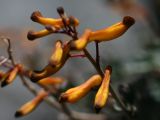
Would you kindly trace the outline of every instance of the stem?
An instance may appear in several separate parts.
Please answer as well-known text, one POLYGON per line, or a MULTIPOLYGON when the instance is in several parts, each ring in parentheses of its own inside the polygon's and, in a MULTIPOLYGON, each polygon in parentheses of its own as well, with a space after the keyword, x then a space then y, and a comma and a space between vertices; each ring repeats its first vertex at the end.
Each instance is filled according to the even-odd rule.
POLYGON ((102 71, 100 71, 102 70, 98 68, 96 63, 92 56, 90 54, 87 49, 85 49, 83 50, 86 56, 92 64, 99 74, 103 77, 104 75, 102 71))
POLYGON ((15 66, 15 62, 12 54, 12 49, 11 42, 9 38, 6 39, 8 43, 8 48, 7 49, 9 57, 9 58, 11 61, 13 66, 15 66))
POLYGON ((99 46, 98 42, 95 42, 96 48, 96 58, 97 68, 98 66, 100 70, 100 61, 99 50, 99 46))
POLYGON ((69 117, 71 120, 76 120, 73 116, 72 112, 70 110, 65 103, 62 102, 61 105, 63 109, 64 113, 66 113, 69 117))

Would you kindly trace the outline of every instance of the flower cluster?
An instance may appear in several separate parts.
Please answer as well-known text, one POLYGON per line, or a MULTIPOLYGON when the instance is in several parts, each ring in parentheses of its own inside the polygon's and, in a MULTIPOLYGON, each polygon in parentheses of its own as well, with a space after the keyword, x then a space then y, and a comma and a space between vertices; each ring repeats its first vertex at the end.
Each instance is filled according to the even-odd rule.
MULTIPOLYGON (((96 43, 112 40, 124 34, 134 23, 135 22, 133 18, 129 16, 124 17, 123 20, 109 27, 99 30, 95 31, 90 29, 86 29, 82 35, 78 38, 76 28, 79 24, 79 20, 76 18, 72 16, 67 16, 62 7, 59 7, 57 10, 60 16, 61 17, 56 19, 52 18, 46 18, 38 11, 34 12, 31 16, 31 20, 45 26, 45 29, 38 32, 28 32, 28 38, 29 40, 33 40, 37 38, 45 36, 52 33, 54 34, 59 33, 67 34, 68 35, 73 39, 66 43, 64 43, 60 40, 57 40, 55 43, 54 49, 50 58, 49 63, 43 70, 36 72, 38 71, 31 71, 29 75, 31 80, 35 82, 39 81, 41 79, 49 76, 52 75, 61 69, 65 63, 67 59, 71 57, 71 52, 74 51, 83 51, 90 42, 98 42, 96 43)), ((70 89, 60 95, 59 101, 62 102, 68 102, 72 103, 76 102, 83 97, 96 86, 99 86, 99 88, 95 98, 95 106, 96 110, 100 110, 105 104, 107 100, 109 93, 109 85, 110 81, 111 67, 107 66, 106 70, 105 71, 104 77, 99 75, 94 75, 84 83, 83 84, 76 87, 70 89)))
MULTIPOLYGON (((7 85, 11 83, 15 78, 18 75, 27 77, 33 82, 45 88, 39 92, 34 99, 30 101, 25 104, 16 112, 15 116, 18 117, 26 115, 32 111, 48 96, 54 92, 48 88, 53 87, 56 85, 62 84, 64 80, 56 77, 49 77, 60 70, 64 65, 68 59, 73 57, 72 51, 81 52, 85 53, 82 55, 77 54, 77 56, 82 56, 86 57, 91 55, 86 51, 86 46, 91 42, 96 42, 96 44, 103 42, 112 40, 119 37, 125 33, 135 22, 133 18, 129 16, 124 17, 123 20, 109 27, 95 31, 90 29, 86 29, 83 34, 79 38, 76 28, 80 23, 78 19, 72 16, 67 16, 63 8, 59 7, 57 10, 61 18, 46 18, 38 11, 33 12, 31 16, 31 20, 40 24, 44 26, 44 29, 37 32, 29 31, 27 36, 29 40, 33 41, 34 40, 45 36, 51 34, 66 34, 72 38, 70 41, 64 42, 60 40, 55 41, 54 48, 48 63, 42 70, 38 71, 31 70, 27 70, 20 64, 15 64, 11 55, 10 57, 12 61, 13 65, 7 73, 0 72, 0 77, 2 80, 2 87, 7 85)), ((108 65, 105 70, 102 74, 98 73, 92 76, 84 83, 76 87, 70 88, 66 92, 62 93, 59 98, 59 102, 64 102, 75 103, 89 93, 94 87, 98 87, 97 93, 95 99, 94 105, 97 112, 105 106, 108 97, 110 92, 109 87, 110 89, 110 79, 112 70, 111 66, 108 65)), ((100 64, 98 67, 99 61, 95 61, 96 66, 99 70, 100 64)))

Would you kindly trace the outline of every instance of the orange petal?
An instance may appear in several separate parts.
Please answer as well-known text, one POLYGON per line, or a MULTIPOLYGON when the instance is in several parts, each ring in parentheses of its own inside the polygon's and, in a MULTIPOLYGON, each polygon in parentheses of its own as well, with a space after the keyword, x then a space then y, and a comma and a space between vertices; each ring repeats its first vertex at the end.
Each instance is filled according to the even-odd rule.
POLYGON ((42 79, 39 81, 38 82, 39 84, 44 85, 55 85, 60 84, 65 81, 62 81, 64 80, 58 77, 48 77, 43 79, 42 79))
POLYGON ((54 66, 60 64, 62 60, 63 56, 63 52, 62 43, 59 39, 57 42, 56 40, 54 51, 53 49, 53 54, 51 56, 50 60, 50 64, 54 66))
POLYGON ((25 104, 18 110, 17 111, 15 114, 15 117, 21 117, 26 115, 30 113, 36 108, 37 108, 37 107, 43 100, 47 95, 48 97, 48 93, 44 91, 40 91, 38 95, 33 99, 25 104))
POLYGON ((107 28, 93 32, 91 34, 89 38, 90 43, 92 41, 96 41, 100 42, 105 41, 109 41, 116 38, 121 36, 122 35, 127 31, 129 27, 133 25, 135 22, 135 21, 132 17, 128 16, 124 17, 122 22, 117 23, 107 28))
POLYGON ((88 92, 94 87, 100 85, 100 84, 102 80, 101 76, 99 75, 95 75, 93 76, 84 83, 79 86, 72 88, 68 90, 64 93, 62 93, 59 100, 61 101, 59 102, 65 102, 65 101, 70 103, 74 103, 81 99, 82 98, 86 95, 87 95, 88 92))
POLYGON ((105 106, 107 99, 109 95, 109 88, 110 80, 111 72, 111 68, 112 67, 108 66, 105 71, 105 73, 104 78, 100 87, 98 90, 97 94, 96 95, 94 105, 97 112, 99 112, 99 110, 105 106))
POLYGON ((14 68, 7 73, 5 78, 2 82, 1 86, 3 87, 13 82, 15 79, 19 71, 19 65, 16 65, 14 68))
MULTIPOLYGON (((36 11, 32 13, 31 18, 34 22, 37 22, 43 25, 50 25, 54 26, 57 30, 63 28, 64 28, 63 22, 61 18, 58 19, 50 18, 43 17, 41 13, 38 11, 36 11)), ((78 19, 74 18, 74 21, 76 25, 76 27, 79 23, 78 19)), ((68 18, 67 21, 66 21, 69 26, 70 22, 68 18)))
POLYGON ((70 47, 70 43, 66 43, 68 44, 64 45, 63 50, 63 57, 61 63, 57 65, 53 65, 49 64, 43 69, 40 71, 29 71, 29 76, 32 82, 36 82, 40 80, 41 79, 48 77, 54 74, 61 69, 69 57, 70 47))
POLYGON ((37 32, 29 31, 27 35, 27 38, 30 40, 35 40, 35 39, 43 37, 48 35, 52 33, 52 32, 45 29, 37 32))

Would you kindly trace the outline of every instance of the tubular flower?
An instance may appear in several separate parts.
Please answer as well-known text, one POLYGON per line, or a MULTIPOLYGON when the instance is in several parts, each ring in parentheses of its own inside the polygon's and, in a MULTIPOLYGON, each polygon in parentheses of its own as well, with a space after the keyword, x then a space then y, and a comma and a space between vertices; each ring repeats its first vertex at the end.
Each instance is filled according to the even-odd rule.
POLYGON ((19 117, 24 116, 32 112, 43 100, 47 95, 48 97, 48 93, 44 91, 40 91, 36 97, 30 101, 25 104, 18 110, 17 111, 15 114, 15 117, 19 117))
POLYGON ((131 17, 127 16, 125 17, 124 17, 122 22, 119 22, 111 26, 101 30, 95 31, 94 32, 88 29, 86 29, 84 33, 78 40, 72 41, 72 45, 71 46, 73 50, 83 50, 89 42, 97 41, 98 42, 109 41, 113 39, 117 38, 124 34, 128 29, 130 27, 135 23, 135 20, 131 17))
POLYGON ((86 29, 84 33, 79 39, 72 42, 71 47, 74 51, 74 49, 77 50, 81 50, 85 48, 88 42, 88 38, 89 38, 91 34, 91 30, 90 29, 86 29))
POLYGON ((66 43, 68 44, 64 45, 63 50, 63 56, 60 63, 56 65, 48 64, 43 70, 39 71, 29 71, 29 73, 28 73, 30 78, 32 82, 36 82, 40 80, 41 79, 46 78, 44 77, 48 77, 52 75, 61 69, 69 57, 70 45, 70 43, 66 43))
POLYGON ((43 37, 48 35, 52 33, 52 32, 45 29, 37 32, 31 31, 28 32, 27 37, 29 40, 35 40, 35 39, 43 37))
POLYGON ((86 95, 87 95, 88 92, 94 87, 100 85, 100 84, 102 80, 101 76, 99 75, 95 75, 93 76, 88 80, 84 83, 79 86, 72 88, 68 90, 64 93, 62 93, 59 100, 61 101, 59 102, 65 102, 65 101, 70 103, 74 103, 76 102, 86 95))
POLYGON ((102 81, 101 85, 96 95, 94 105, 97 112, 99 112, 100 109, 104 107, 108 98, 109 94, 109 90, 110 78, 111 73, 112 69, 111 71, 112 68, 109 66, 108 66, 105 71, 105 75, 103 80, 102 81))
MULTIPOLYGON (((61 18, 57 19, 51 18, 47 18, 43 17, 43 15, 38 11, 36 11, 32 13, 31 18, 32 21, 37 22, 43 25, 51 25, 57 29, 58 30, 62 28, 64 28, 64 26, 63 22, 61 18)), ((75 25, 78 26, 79 24, 79 20, 76 18, 74 18, 75 25)), ((69 25, 70 25, 70 23, 69 19, 66 19, 66 24, 69 25)))
POLYGON ((122 22, 117 23, 107 28, 93 32, 91 34, 89 38, 89 42, 94 41, 102 42, 103 41, 108 41, 116 38, 119 37, 125 33, 128 29, 130 27, 135 23, 135 21, 132 17, 128 16, 124 17, 122 22))
POLYGON ((38 81, 38 84, 47 86, 48 85, 54 85, 52 86, 59 84, 60 84, 64 82, 64 80, 58 77, 48 77, 43 79, 42 79, 38 81))
POLYGON ((54 51, 53 49, 53 54, 51 56, 50 60, 50 64, 54 66, 60 64, 62 60, 63 56, 63 52, 62 43, 59 39, 57 42, 56 40, 54 51))
POLYGON ((6 75, 3 81, 2 82, 1 86, 3 87, 11 83, 12 82, 13 82, 17 75, 20 70, 20 66, 18 63, 16 66, 7 73, 6 74, 6 75))

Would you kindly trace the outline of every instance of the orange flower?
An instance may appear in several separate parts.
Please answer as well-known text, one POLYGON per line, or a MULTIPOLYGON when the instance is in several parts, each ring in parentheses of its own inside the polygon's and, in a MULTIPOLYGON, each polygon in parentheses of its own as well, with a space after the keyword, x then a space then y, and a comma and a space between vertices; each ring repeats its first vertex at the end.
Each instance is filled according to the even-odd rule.
POLYGON ((15 114, 15 117, 19 117, 24 116, 32 112, 43 100, 47 95, 48 97, 48 93, 44 91, 40 91, 36 97, 30 101, 25 104, 18 110, 17 111, 15 114))
POLYGON ((17 75, 20 70, 21 65, 17 64, 16 66, 7 73, 6 74, 6 75, 3 81, 2 82, 1 86, 3 87, 9 84, 14 81, 17 75))
POLYGON ((43 37, 48 35, 52 33, 52 32, 45 29, 37 32, 31 31, 28 32, 27 37, 29 40, 35 40, 35 39, 43 37))
MULTIPOLYGON (((57 29, 58 30, 62 28, 64 28, 64 26, 63 22, 61 18, 57 19, 51 18, 47 18, 43 17, 43 15, 38 11, 36 11, 32 13, 31 18, 32 21, 37 22, 43 25, 51 25, 57 29)), ((76 18, 74 18, 74 22, 76 26, 79 25, 79 20, 76 18)), ((66 22, 66 24, 69 25, 70 23, 69 19, 67 17, 66 22)))
POLYGON ((116 38, 121 36, 122 35, 127 31, 129 27, 133 25, 135 21, 134 20, 132 17, 127 16, 125 17, 124 17, 122 22, 119 22, 111 26, 101 30, 95 31, 94 32, 89 29, 86 29, 83 35, 78 39, 74 41, 72 41, 71 48, 73 50, 82 50, 86 47, 89 42, 97 41, 98 42, 109 41, 116 38))
POLYGON ((71 103, 72 103, 76 102, 82 98, 86 95, 87 95, 88 92, 94 87, 100 85, 100 84, 102 80, 101 76, 99 75, 95 75, 93 76, 88 80, 84 83, 79 86, 72 88, 68 90, 64 93, 62 93, 59 100, 61 101, 59 102, 66 102, 64 101, 71 103))
POLYGON ((36 82, 39 81, 39 80, 52 75, 61 69, 69 57, 70 47, 70 43, 66 43, 68 44, 64 45, 63 50, 63 56, 61 62, 57 65, 48 64, 43 70, 39 71, 32 71, 32 70, 28 73, 30 78, 32 82, 36 82))
POLYGON ((51 85, 56 86, 54 85, 60 84, 64 82, 64 80, 58 77, 48 77, 43 79, 42 79, 38 81, 38 84, 43 85, 47 86, 45 85, 51 85))
POLYGON ((130 27, 135 23, 135 21, 132 17, 128 16, 127 16, 125 17, 124 17, 122 22, 117 23, 111 26, 104 29, 93 32, 92 33, 89 38, 89 42, 94 41, 102 42, 103 41, 108 41, 116 38, 119 37, 125 33, 128 29, 130 27))
POLYGON ((50 60, 50 64, 54 66, 60 64, 62 60, 63 56, 63 52, 62 43, 59 39, 57 42, 56 40, 55 46, 53 51, 53 55, 52 53, 50 60))
POLYGON ((103 81, 102 79, 102 83, 96 95, 94 105, 97 112, 103 107, 105 106, 107 99, 109 95, 109 91, 110 77, 112 69, 111 71, 112 68, 109 66, 108 65, 105 71, 105 75, 103 81))

